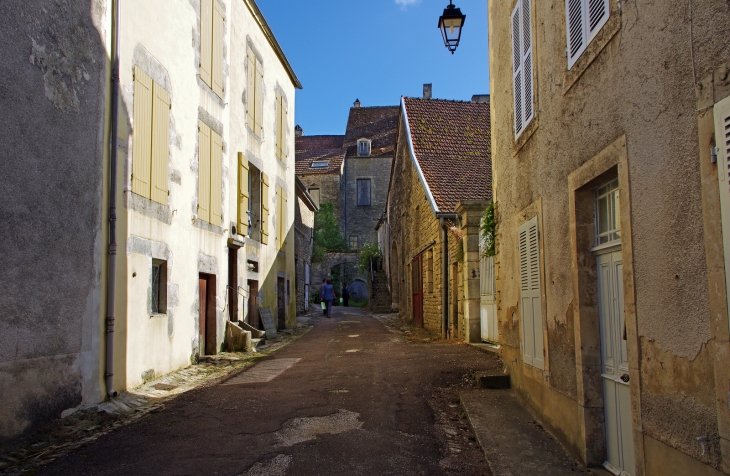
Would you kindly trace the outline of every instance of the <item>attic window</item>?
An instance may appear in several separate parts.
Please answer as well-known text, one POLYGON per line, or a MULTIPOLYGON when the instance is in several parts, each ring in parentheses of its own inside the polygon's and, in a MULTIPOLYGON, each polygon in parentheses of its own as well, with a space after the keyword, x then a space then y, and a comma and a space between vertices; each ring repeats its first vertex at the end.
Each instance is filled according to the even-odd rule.
POLYGON ((358 141, 358 156, 369 156, 371 153, 371 141, 366 139, 361 139, 359 140, 358 141))
POLYGON ((329 163, 329 161, 325 160, 323 161, 313 161, 311 165, 311 168, 324 168, 328 167, 329 163))

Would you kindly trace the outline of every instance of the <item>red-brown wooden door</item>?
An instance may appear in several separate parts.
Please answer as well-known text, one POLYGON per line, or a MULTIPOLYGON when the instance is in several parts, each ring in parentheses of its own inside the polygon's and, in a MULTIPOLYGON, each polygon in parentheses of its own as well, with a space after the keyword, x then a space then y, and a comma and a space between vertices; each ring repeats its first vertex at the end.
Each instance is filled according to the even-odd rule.
POLYGON ((423 285, 422 268, 423 264, 422 255, 418 255, 412 262, 412 277, 413 309, 413 324, 416 326, 423 327, 423 285))

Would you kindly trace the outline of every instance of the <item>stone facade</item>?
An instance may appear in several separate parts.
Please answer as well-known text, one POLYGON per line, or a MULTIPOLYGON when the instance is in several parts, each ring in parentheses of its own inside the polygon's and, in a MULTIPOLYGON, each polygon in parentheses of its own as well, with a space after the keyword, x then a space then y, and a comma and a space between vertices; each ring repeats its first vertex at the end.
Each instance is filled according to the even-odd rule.
POLYGON ((489 2, 490 65, 497 237, 496 259, 499 335, 503 362, 508 363, 515 391, 575 456, 588 465, 602 465, 607 458, 606 410, 616 406, 604 400, 600 301, 594 200, 597 188, 617 180, 621 234, 616 256, 623 266, 617 276, 625 305, 615 312, 626 314, 623 332, 617 332, 627 360, 628 402, 620 416, 629 433, 624 440, 634 448, 625 455, 635 463, 625 469, 631 475, 730 473, 730 414, 727 389, 730 376, 727 294, 717 167, 710 158, 714 132, 713 107, 730 94, 727 78, 730 38, 715 33, 730 24, 730 14, 726 0, 691 2, 671 0, 635 8, 633 3, 610 0, 608 19, 570 68, 566 56, 566 8, 542 2, 521 2, 531 6, 531 37, 540 40, 533 57, 534 118, 516 138, 512 60, 512 14, 518 1, 489 2), (543 350, 535 366, 526 358, 518 238, 519 227, 537 216, 541 318, 535 321, 535 334, 543 350))
POLYGON ((312 263, 311 258, 313 247, 314 214, 317 210, 303 183, 297 177, 297 200, 294 225, 295 231, 296 295, 297 313, 301 314, 308 310, 312 286, 312 263))
POLYGON ((341 178, 339 172, 332 174, 297 174, 305 186, 308 191, 315 189, 319 191, 320 197, 318 206, 324 203, 333 203, 335 211, 335 217, 341 217, 340 197, 341 193, 341 178))
POLYGON ((367 243, 375 244, 378 242, 376 227, 385 209, 392 161, 391 157, 349 157, 345 158, 343 181, 343 194, 341 220, 344 237, 350 242, 351 237, 356 237, 359 249, 367 243), (357 188, 358 180, 370 180, 370 205, 364 206, 358 206, 357 188))

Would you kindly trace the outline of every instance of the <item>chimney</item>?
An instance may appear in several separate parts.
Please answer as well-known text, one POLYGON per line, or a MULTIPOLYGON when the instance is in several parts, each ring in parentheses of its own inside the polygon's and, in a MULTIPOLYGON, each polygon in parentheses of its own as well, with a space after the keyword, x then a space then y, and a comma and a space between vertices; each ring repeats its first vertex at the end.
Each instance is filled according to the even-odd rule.
POLYGON ((426 99, 432 99, 432 84, 424 84, 423 87, 423 98, 426 99))
POLYGON ((473 95, 471 101, 473 103, 483 103, 488 104, 490 101, 490 95, 488 94, 483 94, 481 95, 473 95))
POLYGON ((359 99, 356 99, 356 100, 353 105, 355 108, 359 108, 361 107, 361 103, 360 103, 359 99))
POLYGON ((302 137, 303 135, 303 130, 301 126, 297 124, 295 127, 295 137, 302 137))

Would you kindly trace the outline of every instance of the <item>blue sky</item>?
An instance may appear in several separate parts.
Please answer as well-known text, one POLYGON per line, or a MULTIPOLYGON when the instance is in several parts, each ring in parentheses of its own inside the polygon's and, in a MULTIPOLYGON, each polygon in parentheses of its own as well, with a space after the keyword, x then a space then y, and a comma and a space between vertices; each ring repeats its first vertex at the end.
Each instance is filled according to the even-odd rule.
POLYGON ((433 83, 433 96, 437 98, 467 100, 474 94, 489 94, 487 0, 458 0, 454 3, 467 17, 459 47, 453 57, 445 47, 436 24, 449 0, 318 0, 314 1, 258 0, 258 4, 305 89, 296 92, 296 122, 303 127, 306 135, 329 134, 344 134, 349 109, 357 98, 366 106, 397 105, 401 96, 421 96, 423 83, 433 83))

